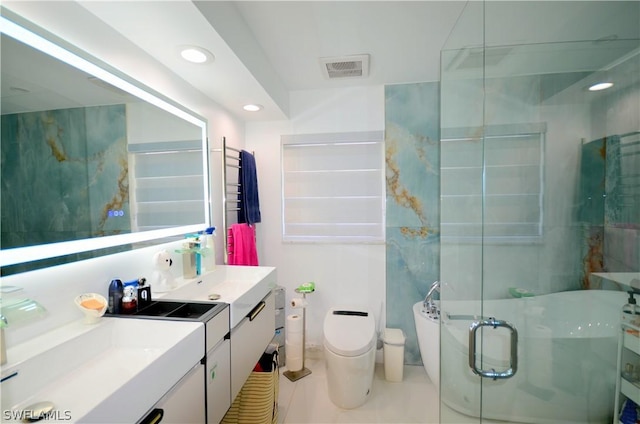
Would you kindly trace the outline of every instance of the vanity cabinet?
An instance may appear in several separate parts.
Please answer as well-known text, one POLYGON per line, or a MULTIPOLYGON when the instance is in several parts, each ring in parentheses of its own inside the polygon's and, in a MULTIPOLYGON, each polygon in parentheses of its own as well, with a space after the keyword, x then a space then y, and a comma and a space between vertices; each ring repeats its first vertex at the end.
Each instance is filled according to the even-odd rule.
POLYGON ((205 368, 203 364, 198 363, 166 394, 162 397, 149 414, 147 414, 138 424, 143 424, 160 422, 164 424, 200 424, 205 422, 205 398, 202 383, 204 379, 205 368), (159 416, 159 414, 163 414, 161 420, 153 419, 159 416))
POLYGON ((640 405, 640 316, 634 315, 622 314, 622 319, 619 337, 617 371, 615 401, 613 424, 622 423, 621 416, 625 401, 628 399, 632 400, 636 405, 640 405))
POLYGON ((231 399, 235 399, 247 379, 272 339, 275 329, 275 305, 274 296, 271 291, 266 297, 233 328, 231 330, 231 399))
POLYGON ((220 422, 229 408, 232 400, 230 392, 231 382, 231 352, 229 336, 229 308, 227 307, 222 311, 206 323, 205 337, 206 355, 205 362, 206 372, 205 379, 206 415, 208 424, 216 424, 220 422))

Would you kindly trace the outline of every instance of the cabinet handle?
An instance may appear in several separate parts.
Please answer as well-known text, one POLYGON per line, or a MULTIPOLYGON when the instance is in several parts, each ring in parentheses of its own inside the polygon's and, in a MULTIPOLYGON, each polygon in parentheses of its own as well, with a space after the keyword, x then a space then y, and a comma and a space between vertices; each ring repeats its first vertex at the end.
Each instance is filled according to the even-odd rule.
POLYGON ((164 414, 164 410, 159 408, 157 408, 153 410, 152 409, 151 413, 140 422, 140 424, 156 424, 161 422, 164 414))
POLYGON ((266 305, 267 304, 263 301, 261 301, 247 316, 249 317, 250 321, 253 321, 265 307, 266 305))

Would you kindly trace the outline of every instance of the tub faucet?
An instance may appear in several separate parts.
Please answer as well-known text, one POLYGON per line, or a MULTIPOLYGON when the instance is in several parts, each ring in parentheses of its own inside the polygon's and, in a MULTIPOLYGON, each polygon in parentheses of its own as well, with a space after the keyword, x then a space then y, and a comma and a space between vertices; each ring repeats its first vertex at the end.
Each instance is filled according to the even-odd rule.
POLYGON ((435 315, 439 314, 438 308, 433 298, 435 292, 440 292, 440 282, 435 280, 431 285, 429 290, 423 302, 423 306, 426 313, 435 315))

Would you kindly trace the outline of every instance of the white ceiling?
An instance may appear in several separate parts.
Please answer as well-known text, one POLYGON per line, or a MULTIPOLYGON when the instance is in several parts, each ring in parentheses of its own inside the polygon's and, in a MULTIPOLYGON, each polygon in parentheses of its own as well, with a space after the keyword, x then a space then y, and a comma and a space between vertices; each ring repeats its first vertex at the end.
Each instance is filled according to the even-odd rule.
MULTIPOLYGON (((605 37, 640 38, 640 2, 634 1, 569 1, 495 2, 486 4, 486 26, 480 24, 482 2, 448 1, 260 1, 115 1, 77 0, 83 7, 217 103, 246 120, 268 120, 287 119, 289 115, 289 92, 297 90, 325 89, 357 85, 377 85, 440 80, 440 53, 443 48, 463 49, 463 53, 468 54, 485 39, 488 45, 543 43, 560 40, 593 40, 605 37), (368 77, 339 80, 326 80, 321 71, 319 58, 352 54, 370 54, 370 72, 368 77), (177 53, 180 45, 196 45, 206 48, 216 56, 213 63, 201 65, 185 63, 177 53), (247 103, 260 103, 265 109, 257 113, 243 112, 241 106, 247 103), (455 24, 456 32, 450 35, 455 24)), ((512 63, 518 62, 520 72, 537 73, 537 65, 530 46, 525 52, 507 51, 512 63)), ((562 60, 570 58, 560 52, 554 60, 559 71, 565 69, 562 60)), ((605 47, 603 53, 612 52, 605 47)))
POLYGON ((465 3, 458 1, 397 2, 393 1, 355 2, 308 1, 244 1, 234 2, 212 1, 119 2, 90 0, 80 2, 83 6, 224 107, 248 120, 287 119, 289 112, 289 92, 295 90, 320 89, 359 85, 374 85, 439 80, 439 52, 465 3), (370 75, 365 79, 328 80, 324 78, 319 61, 320 57, 348 55, 353 54, 370 54, 370 75), (217 57, 211 65, 193 65, 183 63, 177 54, 177 46, 194 43, 211 51, 217 57), (260 103, 266 108, 261 112, 252 114, 240 110, 244 103, 260 103), (139 16, 145 16, 143 25, 139 16))

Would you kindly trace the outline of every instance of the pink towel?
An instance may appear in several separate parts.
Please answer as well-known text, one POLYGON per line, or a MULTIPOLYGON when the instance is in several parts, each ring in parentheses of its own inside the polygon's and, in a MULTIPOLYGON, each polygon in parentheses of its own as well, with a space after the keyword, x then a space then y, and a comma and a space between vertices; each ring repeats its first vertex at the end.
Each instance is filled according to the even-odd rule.
POLYGON ((255 230, 255 226, 250 226, 244 222, 240 224, 233 224, 228 231, 228 265, 241 265, 258 266, 258 260, 256 244, 255 230))

